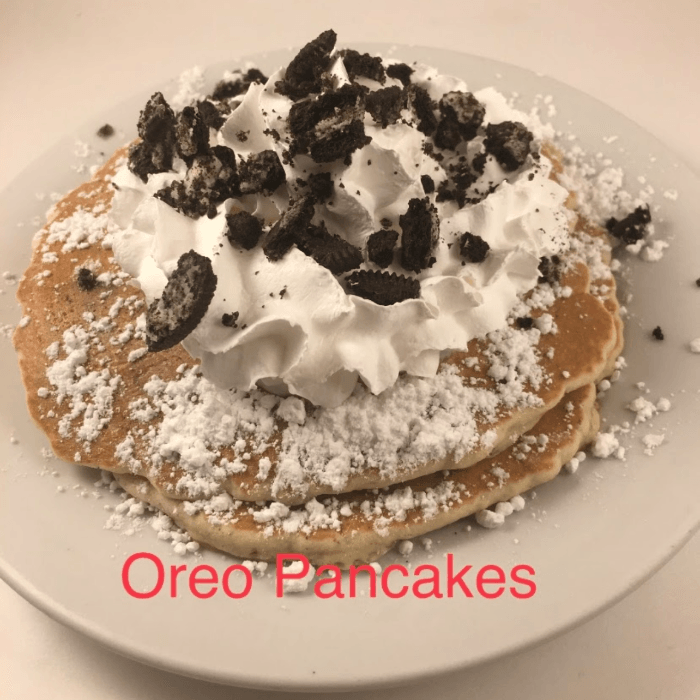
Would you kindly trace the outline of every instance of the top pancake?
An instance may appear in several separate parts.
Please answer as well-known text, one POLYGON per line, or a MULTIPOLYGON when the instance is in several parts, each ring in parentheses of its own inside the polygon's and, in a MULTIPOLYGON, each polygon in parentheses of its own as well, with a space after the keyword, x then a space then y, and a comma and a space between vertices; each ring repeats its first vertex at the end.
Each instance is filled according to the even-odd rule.
POLYGON ((382 487, 446 469, 462 469, 506 448, 531 427, 567 393, 596 380, 609 370, 621 347, 621 330, 611 277, 591 293, 590 262, 610 255, 602 232, 578 227, 558 284, 537 286, 522 312, 536 319, 534 329, 509 328, 471 342, 465 351, 453 353, 444 360, 436 378, 401 377, 394 387, 375 397, 361 387, 339 409, 306 408, 304 424, 288 423, 274 413, 280 399, 264 392, 219 391, 197 373, 190 356, 179 346, 157 354, 145 352, 143 313, 146 299, 112 260, 109 244, 109 223, 106 213, 111 197, 110 179, 125 153, 119 150, 95 176, 57 204, 48 224, 36 238, 32 259, 17 292, 29 324, 17 329, 14 338, 32 417, 48 436, 56 455, 66 460, 147 478, 165 497, 198 499, 226 490, 237 500, 275 500, 290 505, 321 495, 382 487), (77 285, 77 271, 87 267, 99 277, 97 287, 87 292, 77 285))

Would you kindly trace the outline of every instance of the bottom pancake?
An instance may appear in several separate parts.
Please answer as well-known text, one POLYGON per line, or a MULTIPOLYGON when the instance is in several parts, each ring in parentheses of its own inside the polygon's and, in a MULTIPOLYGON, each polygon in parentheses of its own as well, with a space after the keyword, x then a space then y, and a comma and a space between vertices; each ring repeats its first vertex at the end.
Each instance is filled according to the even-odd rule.
POLYGON ((131 474, 114 474, 114 478, 131 495, 163 511, 200 543, 246 559, 271 560, 280 552, 304 554, 314 565, 333 564, 342 568, 373 561, 399 541, 426 534, 526 491, 555 477, 566 462, 597 433, 600 421, 595 401, 595 385, 589 384, 568 394, 511 447, 466 469, 433 474, 380 490, 358 491, 337 496, 315 498, 300 506, 291 507, 275 502, 260 504, 233 500, 226 492, 208 500, 186 501, 169 498, 152 486, 147 479, 131 474))

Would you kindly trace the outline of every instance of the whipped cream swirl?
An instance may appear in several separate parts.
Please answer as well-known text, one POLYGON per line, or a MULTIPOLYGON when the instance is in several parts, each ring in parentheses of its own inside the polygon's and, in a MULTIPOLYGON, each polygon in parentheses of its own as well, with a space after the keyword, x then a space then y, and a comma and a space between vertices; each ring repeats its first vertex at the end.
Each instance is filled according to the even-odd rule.
MULTIPOLYGON (((461 207, 454 201, 436 201, 435 192, 428 195, 438 212, 440 226, 434 264, 415 275, 401 268, 396 258, 386 271, 415 276, 420 282, 420 297, 384 306, 345 292, 343 280, 293 246, 280 261, 269 261, 260 246, 248 251, 232 246, 225 237, 227 213, 242 209, 273 225, 298 193, 297 180, 319 172, 331 172, 335 193, 329 202, 316 204, 313 223, 325 222, 327 229, 365 251, 368 237, 389 221, 396 231, 411 199, 426 197, 421 178, 428 175, 437 186, 448 177, 446 169, 450 157, 473 156, 483 150, 484 126, 505 121, 523 122, 535 136, 535 146, 545 133, 538 120, 512 108, 501 94, 490 88, 473 93, 487 111, 479 135, 439 161, 425 148, 428 138, 417 128, 415 115, 406 108, 398 121, 383 128, 367 112, 363 120, 369 143, 353 153, 351 162, 315 163, 308 155, 296 155, 291 163, 283 155, 288 146, 287 117, 294 102, 276 91, 275 84, 285 76, 282 68, 264 84, 254 82, 218 132, 211 131, 211 143, 231 147, 240 161, 265 149, 278 152, 288 180, 270 195, 244 195, 219 204, 215 217, 189 218, 153 196, 161 188, 185 176, 186 165, 177 159, 171 172, 150 175, 146 184, 124 167, 116 174, 112 216, 121 229, 113 244, 118 263, 138 281, 149 303, 160 296, 181 255, 192 250, 209 257, 218 280, 215 295, 203 319, 182 345, 199 361, 205 376, 220 387, 248 390, 259 384, 278 393, 290 392, 325 407, 339 406, 360 380, 376 395, 392 385, 401 372, 425 377, 436 374, 441 356, 466 347, 469 341, 504 326, 519 297, 537 285, 539 258, 561 252, 567 244, 571 217, 564 205, 568 192, 549 178, 551 164, 542 156, 531 157, 515 172, 505 172, 493 157, 487 157, 483 173, 467 192, 473 202, 461 207), (466 231, 481 237, 491 246, 482 263, 467 263, 460 254, 460 238, 466 231), (222 315, 238 312, 235 326, 222 324, 222 315)), ((451 91, 467 91, 467 84, 428 67, 414 66, 411 82, 426 89, 434 101, 451 91)), ((350 82, 341 55, 337 55, 330 71, 336 88, 350 82)), ((401 83, 388 77, 385 86, 360 76, 354 79, 372 90, 401 83)), ((378 269, 373 263, 364 262, 362 269, 378 269)))

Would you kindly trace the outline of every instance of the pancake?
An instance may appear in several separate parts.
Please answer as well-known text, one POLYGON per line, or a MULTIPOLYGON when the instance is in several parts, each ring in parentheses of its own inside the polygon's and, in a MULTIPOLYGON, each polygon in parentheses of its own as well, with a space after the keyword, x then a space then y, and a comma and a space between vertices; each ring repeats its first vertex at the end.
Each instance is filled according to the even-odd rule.
POLYGON ((115 479, 129 494, 161 510, 199 542, 244 559, 273 560, 278 552, 292 552, 305 555, 313 565, 332 564, 343 568, 374 561, 398 542, 430 533, 500 502, 506 501, 555 477, 563 465, 594 437, 599 427, 599 417, 595 404, 595 386, 588 384, 570 393, 543 416, 534 428, 497 456, 485 459, 470 468, 422 477, 379 491, 358 491, 334 497, 320 497, 309 504, 288 509, 276 504, 253 504, 221 497, 192 503, 168 498, 145 478, 130 474, 115 474, 115 479))
MULTIPOLYGON (((306 554, 314 562, 347 566, 377 557, 396 541, 429 532, 549 480, 598 431, 594 384, 612 372, 624 342, 607 232, 577 215, 575 194, 555 212, 531 250, 522 243, 489 253, 489 244, 473 233, 437 232, 437 210, 428 197, 411 199, 396 217, 404 235, 399 249, 380 249, 393 234, 385 218, 366 251, 325 228, 335 217, 322 181, 326 171, 287 181, 279 158, 270 149, 238 157, 220 142, 230 137, 246 153, 247 132, 235 131, 236 106, 224 100, 173 114, 159 92, 151 98, 139 121, 140 140, 119 150, 85 183, 57 203, 34 240, 31 260, 16 294, 29 323, 21 324, 13 334, 30 412, 60 459, 110 471, 125 489, 167 513, 197 540, 237 556, 267 559, 286 549, 306 554), (357 311, 355 333, 377 333, 375 374, 351 371, 365 346, 342 334, 342 323, 328 326, 341 339, 328 343, 329 355, 353 355, 347 369, 334 367, 327 394, 319 390, 312 361, 297 396, 285 394, 287 341, 282 334, 240 353, 235 340, 246 326, 235 307, 222 307, 214 268, 222 280, 222 259, 249 260, 257 253, 272 278, 295 265, 325 282, 357 311), (444 333, 443 312, 457 328, 479 303, 489 312, 475 317, 485 330, 455 352, 425 332, 444 333), (392 314, 425 294, 421 284, 432 273, 447 283, 426 288, 432 316, 413 315, 419 332, 406 336, 392 314), (240 374, 235 362, 255 366, 257 356, 281 372, 251 386, 214 381, 240 374), (158 249, 178 249, 191 234, 197 241, 199 221, 216 234, 202 255, 193 249, 161 265, 158 249), (504 310, 501 295, 486 295, 500 280, 537 279, 539 258, 539 282, 504 310), (200 298, 183 259, 209 275, 206 300, 200 298), (217 146, 203 117, 225 121, 217 111, 233 108, 233 115, 217 133, 217 146), (153 258, 142 254, 161 228, 170 233, 154 245, 153 258), (186 326, 178 327, 178 299, 185 299, 186 326), (144 190, 135 175, 147 184, 152 174, 159 191, 144 190), (416 344, 412 356, 396 339, 416 344), (183 160, 176 176, 173 153, 183 160), (310 223, 322 208, 326 220, 310 223), (289 184, 289 202, 279 194, 289 184), (384 336, 383 324, 398 326, 384 336)), ((528 180, 540 179, 531 212, 523 203, 523 188, 500 191, 515 219, 542 221, 537 197, 567 195, 556 183, 562 157, 551 143, 530 156, 531 132, 515 121, 485 125, 483 161, 460 191, 448 189, 465 178, 466 147, 485 115, 475 96, 452 89, 440 101, 440 120, 434 140, 443 153, 464 149, 440 184, 422 175, 420 192, 438 192, 447 221, 473 194, 477 205, 499 189, 489 181, 485 191, 468 189, 493 172, 515 172, 527 161, 532 167, 528 180)), ((313 117, 313 102, 296 96, 289 121, 297 134, 282 158, 352 161, 351 152, 372 142, 355 128, 364 88, 352 78, 353 87, 317 86, 331 106, 338 100, 346 106, 320 114, 342 138, 313 137, 304 119, 313 117)), ((376 140, 384 142, 393 109, 388 92, 376 91, 382 100, 367 98, 376 140)), ((284 326, 293 341, 298 323, 266 317, 287 291, 287 286, 256 307, 255 330, 284 326)), ((427 90, 405 85, 391 92, 391 100, 405 99, 425 134, 427 90)), ((274 84, 282 95, 308 89, 290 75, 274 84)), ((431 170, 444 157, 424 148, 431 170)), ((296 349, 320 340, 309 335, 296 349)), ((308 329, 316 325, 314 300, 308 329)))

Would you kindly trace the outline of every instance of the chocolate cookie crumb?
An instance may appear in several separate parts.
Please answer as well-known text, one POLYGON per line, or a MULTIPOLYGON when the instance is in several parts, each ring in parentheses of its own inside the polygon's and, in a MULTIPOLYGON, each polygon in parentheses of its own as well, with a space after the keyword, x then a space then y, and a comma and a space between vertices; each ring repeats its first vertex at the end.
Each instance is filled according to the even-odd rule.
POLYGON ((346 280, 349 293, 372 301, 380 305, 387 306, 412 298, 418 298, 420 294, 420 284, 418 280, 401 275, 385 272, 362 270, 358 270, 349 275, 346 280))
POLYGON ((191 106, 187 106, 177 115, 175 128, 176 138, 176 147, 178 155, 189 165, 195 156, 206 154, 209 148, 209 129, 198 110, 191 106))
POLYGON ((404 87, 410 85, 410 77, 414 71, 410 66, 405 63, 390 64, 386 69, 386 73, 389 77, 400 80, 404 87))
POLYGON ((391 87, 383 88, 369 93, 366 98, 366 110, 371 115, 375 122, 379 123, 384 128, 397 122, 401 115, 401 111, 405 106, 405 98, 404 91, 396 85, 391 87))
POLYGON ((413 272, 418 272, 432 265, 435 259, 432 253, 438 241, 439 231, 439 222, 436 208, 430 202, 427 197, 423 199, 414 198, 409 201, 409 207, 407 212, 399 217, 399 223, 402 229, 401 248, 401 263, 404 268, 413 272))
POLYGON ((528 330, 534 327, 534 319, 530 317, 520 317, 516 319, 516 325, 518 329, 524 330, 528 330))
POLYGON ((177 267, 170 277, 163 292, 162 296, 152 302, 147 311, 146 318, 146 340, 149 351, 156 352, 173 347, 186 338, 197 326, 205 314, 210 304, 217 286, 217 278, 213 271, 211 260, 191 250, 179 257, 177 267))
POLYGON ((231 328, 237 328, 237 321, 239 317, 239 313, 240 312, 236 311, 232 313, 224 313, 221 319, 222 325, 231 328))
POLYGON ((322 88, 322 75, 328 69, 330 62, 330 55, 334 48, 337 37, 336 33, 331 29, 323 32, 316 38, 303 47, 286 68, 284 79, 275 84, 276 91, 296 101, 305 97, 312 93, 320 93, 322 88))
POLYGON ((266 150, 256 154, 253 154, 240 165, 239 175, 240 179, 240 190, 242 194, 252 194, 261 193, 269 195, 286 181, 286 174, 277 153, 272 150, 266 150))
POLYGON ((345 49, 341 53, 346 70, 350 79, 353 80, 358 76, 369 78, 378 82, 384 84, 386 80, 385 70, 380 57, 371 55, 367 53, 361 54, 357 51, 352 49, 345 49))
POLYGON ((423 189, 426 194, 432 194, 435 190, 435 185, 434 181, 430 175, 425 174, 421 176, 421 182, 423 189))
POLYGON ((393 262, 394 251, 399 235, 397 231, 384 229, 370 235, 367 241, 367 251, 368 259, 382 268, 388 267, 393 262))
POLYGON ((96 133, 98 137, 105 139, 109 138, 114 135, 115 132, 114 127, 107 123, 100 127, 96 133))
POLYGON ((206 126, 213 129, 218 130, 222 127, 225 122, 226 118, 225 116, 228 112, 224 110, 224 104, 222 103, 215 104, 208 100, 203 100, 196 103, 197 110, 206 126))
POLYGON ((460 237, 460 252, 465 260, 472 263, 480 263, 484 261, 490 249, 489 245, 484 239, 477 235, 466 232, 460 237))
POLYGON ((425 89, 419 86, 411 84, 407 89, 408 102, 408 106, 413 109, 418 119, 417 129, 428 136, 433 134, 437 127, 437 119, 433 111, 436 106, 425 89))
POLYGON ((560 274, 560 268, 561 260, 557 254, 550 257, 541 257, 538 267, 540 274, 538 281, 540 283, 546 283, 553 284, 559 280, 560 274))
POLYGON ((646 227, 651 221, 651 215, 648 205, 636 207, 634 211, 629 214, 621 220, 618 220, 613 217, 606 222, 606 229, 614 236, 619 239, 624 243, 628 245, 634 244, 643 238, 646 233, 646 227))
POLYGON ((520 122, 505 121, 500 123, 486 125, 486 137, 484 144, 487 152, 493 155, 501 166, 508 171, 515 171, 524 164, 530 151, 530 145, 534 137, 532 133, 520 122))
POLYGON ((155 92, 148 101, 140 114, 137 126, 139 136, 142 140, 129 148, 128 166, 130 171, 139 177, 143 182, 147 182, 149 174, 171 171, 176 141, 175 132, 175 117, 174 113, 160 92, 155 92))
POLYGON ((305 195, 294 202, 284 213, 271 229, 263 242, 263 250, 268 259, 273 262, 280 260, 296 243, 303 240, 310 225, 314 214, 314 200, 313 195, 305 195))
POLYGON ((329 172, 324 172, 320 173, 309 175, 308 184, 311 191, 317 202, 321 202, 329 200, 333 196, 334 190, 334 183, 329 172))
POLYGON ((82 267, 78 270, 76 280, 79 288, 84 291, 92 291, 97 285, 97 279, 94 273, 90 269, 82 267))
POLYGON ((262 235, 262 227, 260 221, 253 215, 245 211, 240 211, 226 215, 226 227, 225 234, 230 243, 235 246, 239 246, 247 250, 254 248, 258 243, 262 235))
POLYGON ((652 334, 653 338, 660 341, 664 340, 664 334, 660 326, 658 326, 653 329, 652 334))
POLYGON ((258 68, 251 68, 237 80, 223 80, 218 82, 210 98, 217 101, 224 101, 243 94, 247 91, 251 84, 258 82, 262 83, 266 83, 268 79, 258 68))
POLYGON ((340 275, 359 267, 363 261, 362 253, 358 248, 339 236, 329 233, 323 221, 319 226, 309 226, 297 246, 306 254, 313 258, 316 262, 329 270, 335 275, 340 275))

